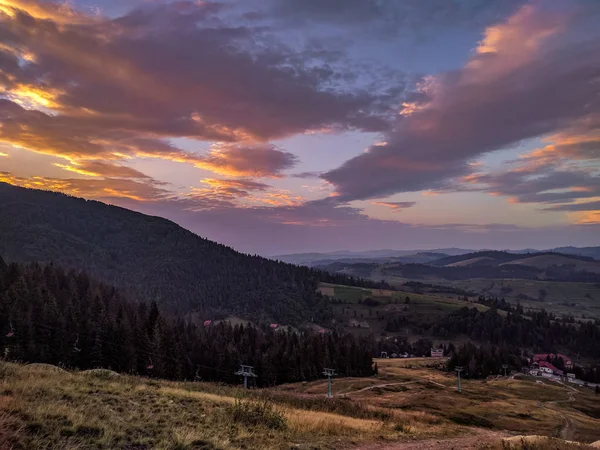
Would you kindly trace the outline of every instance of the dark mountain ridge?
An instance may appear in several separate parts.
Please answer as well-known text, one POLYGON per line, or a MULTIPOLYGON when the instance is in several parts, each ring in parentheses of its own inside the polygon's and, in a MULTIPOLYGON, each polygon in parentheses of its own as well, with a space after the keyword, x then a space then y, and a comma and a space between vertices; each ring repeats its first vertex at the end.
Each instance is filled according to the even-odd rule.
POLYGON ((96 279, 124 289, 125 293, 141 301, 156 301, 166 312, 180 314, 195 313, 200 318, 217 318, 232 314, 258 321, 276 320, 285 323, 298 324, 310 319, 327 317, 327 305, 316 291, 320 281, 340 284, 365 285, 376 287, 378 283, 274 261, 261 257, 242 254, 226 246, 202 238, 164 218, 149 216, 122 208, 53 192, 27 189, 0 183, 0 253, 7 261, 24 262, 54 262, 68 269, 83 270, 96 279))
POLYGON ((504 251, 481 251, 461 255, 444 257, 433 261, 429 264, 436 266, 444 266, 465 261, 466 262, 480 258, 480 261, 473 261, 472 264, 496 266, 502 264, 516 263, 519 261, 535 256, 558 256, 576 261, 594 261, 593 257, 584 256, 573 254, 562 254, 558 252, 548 251, 542 252, 522 253, 516 254, 504 251))

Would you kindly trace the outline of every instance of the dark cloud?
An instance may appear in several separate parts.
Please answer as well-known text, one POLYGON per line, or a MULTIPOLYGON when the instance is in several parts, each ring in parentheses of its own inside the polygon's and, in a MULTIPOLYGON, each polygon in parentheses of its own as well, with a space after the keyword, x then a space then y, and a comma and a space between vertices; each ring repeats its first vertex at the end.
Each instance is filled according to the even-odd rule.
MULTIPOLYGON (((557 170, 549 167, 527 171, 509 171, 504 173, 471 175, 468 182, 477 185, 471 188, 467 186, 464 190, 483 190, 497 195, 508 196, 513 203, 535 203, 546 204, 569 203, 582 199, 600 197, 600 176, 594 174, 584 170, 557 170)), ((558 208, 548 208, 545 210, 562 210, 558 208)))
MULTIPOLYGON (((85 117, 88 123, 101 127, 111 126, 130 131, 213 140, 236 141, 246 138, 265 140, 314 129, 329 128, 377 130, 387 129, 387 122, 371 111, 378 99, 366 91, 344 92, 336 81, 337 74, 325 66, 305 61, 294 61, 297 53, 269 39, 258 29, 214 23, 212 18, 218 10, 214 5, 201 2, 178 2, 137 10, 116 20, 98 19, 89 23, 77 23, 61 26, 53 19, 43 20, 25 6, 0 20, 0 39, 15 52, 29 52, 34 57, 26 72, 35 73, 35 80, 44 80, 43 90, 53 90, 54 109, 69 117, 85 117)), ((14 61, 4 58, 7 71, 25 77, 14 65, 14 61)), ((17 82, 32 81, 23 77, 17 82)))
POLYGON ((526 2, 526 0, 491 1, 487 0, 430 0, 426 1, 418 0, 272 0, 266 4, 271 4, 276 14, 292 22, 305 21, 319 21, 330 24, 349 26, 360 26, 374 32, 388 34, 393 33, 414 34, 417 39, 438 29, 448 27, 483 27, 504 17, 526 2))
POLYGON ((373 146, 366 152, 346 162, 342 166, 323 175, 324 179, 334 184, 343 201, 380 197, 399 192, 444 188, 450 179, 471 173, 468 161, 489 152, 502 149, 521 140, 559 131, 600 111, 597 80, 600 73, 600 34, 597 29, 584 39, 577 33, 582 28, 588 27, 600 17, 600 7, 590 2, 586 8, 572 10, 570 14, 550 8, 542 1, 525 7, 505 22, 488 30, 486 37, 464 69, 425 80, 421 88, 430 99, 426 104, 407 105, 385 143, 373 146))
POLYGON ((305 179, 315 178, 319 178, 322 174, 322 172, 314 171, 311 171, 307 172, 303 172, 295 174, 291 174, 290 176, 294 178, 305 179))
POLYGON ((565 211, 569 212, 594 211, 600 211, 600 201, 594 201, 592 202, 588 202, 572 204, 560 205, 544 208, 544 210, 549 211, 565 211))

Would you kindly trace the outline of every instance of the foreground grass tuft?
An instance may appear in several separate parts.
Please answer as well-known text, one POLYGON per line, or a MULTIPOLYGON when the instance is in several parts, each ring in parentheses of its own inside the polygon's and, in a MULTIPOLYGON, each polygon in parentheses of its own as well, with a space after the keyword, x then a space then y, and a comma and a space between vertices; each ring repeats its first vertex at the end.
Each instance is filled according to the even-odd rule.
POLYGON ((234 421, 249 427, 264 427, 275 430, 283 430, 287 428, 287 423, 285 418, 280 412, 276 410, 273 404, 265 400, 237 400, 228 408, 228 412, 234 421))

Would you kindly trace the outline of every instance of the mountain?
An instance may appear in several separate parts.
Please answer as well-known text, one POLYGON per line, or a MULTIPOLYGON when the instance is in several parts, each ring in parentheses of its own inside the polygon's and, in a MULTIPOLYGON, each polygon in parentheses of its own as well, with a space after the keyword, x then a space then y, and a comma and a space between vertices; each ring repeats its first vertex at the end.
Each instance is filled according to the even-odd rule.
MULTIPOLYGON (((429 250, 373 250, 357 252, 343 251, 320 253, 309 253, 291 254, 274 256, 273 258, 285 262, 313 267, 321 267, 334 262, 349 263, 377 263, 381 264, 398 262, 403 263, 427 264, 447 256, 452 257, 460 257, 464 255, 485 252, 491 252, 496 254, 519 255, 528 255, 540 253, 559 253, 567 255, 589 257, 600 260, 600 247, 560 247, 555 249, 538 250, 529 248, 525 249, 496 251, 492 250, 480 250, 453 248, 445 248, 429 250)), ((512 257, 508 255, 507 260, 512 257)))
POLYGON ((597 247, 584 247, 580 248, 576 247, 561 247, 555 248, 550 251, 563 254, 572 255, 585 256, 593 258, 600 261, 600 246, 597 247))
POLYGON ((505 279, 511 278, 518 279, 587 282, 600 283, 600 262, 589 257, 546 252, 526 254, 516 254, 503 251, 483 251, 454 256, 447 256, 425 263, 332 261, 317 267, 331 272, 379 280, 383 279, 397 284, 399 280, 469 280, 474 278, 505 279))
POLYGON ((172 379, 202 379, 235 383, 238 378, 234 374, 241 360, 257 368, 258 379, 253 381, 259 386, 316 379, 322 375, 314 367, 326 367, 334 361, 339 372, 351 376, 372 376, 371 344, 366 341, 358 341, 351 335, 308 333, 289 333, 269 326, 257 327, 250 326, 238 327, 228 323, 185 324, 179 320, 162 316, 156 304, 137 304, 124 297, 113 287, 99 283, 83 272, 67 273, 56 265, 22 264, 11 263, 8 267, 0 258, 0 347, 11 360, 43 363, 82 369, 109 368, 117 372, 172 379))
POLYGON ((284 323, 296 324, 326 315, 328 307, 317 292, 318 283, 323 281, 341 284, 378 284, 275 261, 260 257, 241 254, 228 247, 200 237, 164 218, 148 216, 122 208, 52 192, 26 189, 0 183, 0 256, 15 262, 52 262, 69 269, 83 270, 94 278, 123 289, 126 295, 144 301, 156 301, 167 313, 192 314, 199 319, 219 318, 230 314, 261 321, 275 320, 284 323))
POLYGON ((289 263, 305 265, 312 267, 319 266, 335 261, 346 262, 368 262, 372 263, 381 262, 402 262, 409 263, 426 262, 446 256, 463 254, 475 251, 455 248, 445 248, 447 249, 423 250, 373 250, 358 252, 342 251, 323 253, 307 253, 280 255, 274 256, 274 259, 289 263))
POLYGON ((584 271, 592 273, 600 273, 600 262, 589 257, 576 255, 572 254, 568 255, 552 252, 539 252, 527 254, 515 254, 506 252, 494 251, 484 251, 455 256, 445 257, 431 262, 431 265, 442 267, 496 267, 512 265, 516 265, 541 269, 546 269, 554 267, 568 267, 576 271, 584 271))

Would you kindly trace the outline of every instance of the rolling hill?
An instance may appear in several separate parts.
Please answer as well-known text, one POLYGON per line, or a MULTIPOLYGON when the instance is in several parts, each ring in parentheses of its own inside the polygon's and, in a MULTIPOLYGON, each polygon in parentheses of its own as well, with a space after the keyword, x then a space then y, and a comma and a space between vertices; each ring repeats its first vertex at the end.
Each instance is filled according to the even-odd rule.
POLYGON ((275 320, 296 325, 313 317, 321 318, 327 308, 317 291, 318 284, 323 281, 344 284, 364 284, 376 287, 376 283, 350 279, 344 275, 337 275, 239 253, 228 247, 200 237, 163 218, 153 217, 94 201, 90 201, 52 192, 26 189, 0 183, 0 256, 8 261, 21 262, 52 262, 69 269, 84 270, 92 277, 123 289, 126 294, 143 301, 155 301, 167 312, 181 314, 195 314, 200 318, 217 318, 232 314, 255 320, 275 320))
POLYGON ((600 273, 600 261, 583 259, 581 257, 577 257, 566 255, 552 254, 543 254, 535 255, 525 258, 503 263, 500 265, 513 264, 534 267, 541 269, 545 269, 556 266, 560 267, 565 266, 572 267, 576 270, 585 271, 593 273, 600 273))

